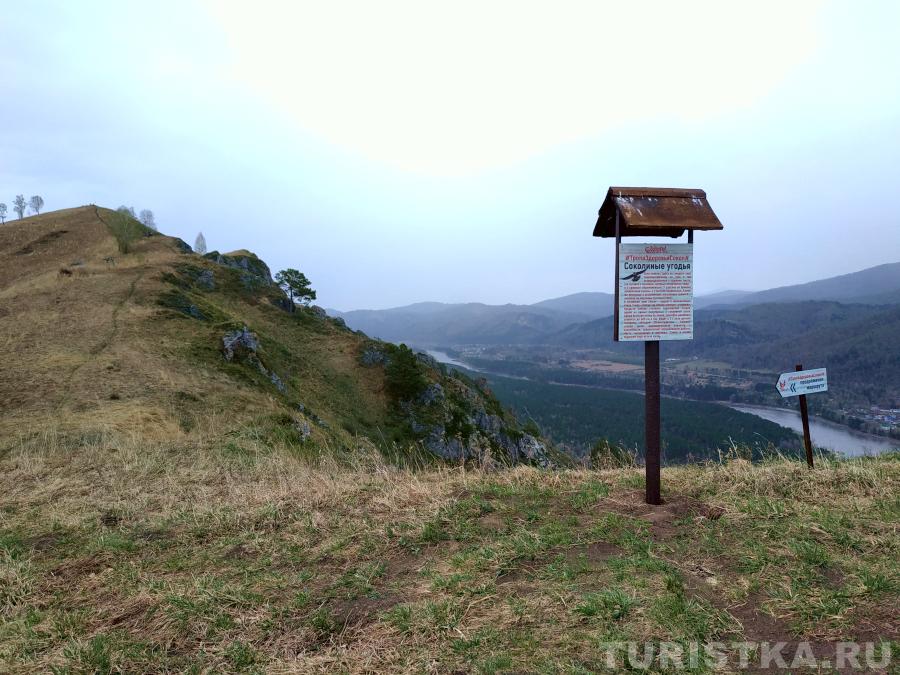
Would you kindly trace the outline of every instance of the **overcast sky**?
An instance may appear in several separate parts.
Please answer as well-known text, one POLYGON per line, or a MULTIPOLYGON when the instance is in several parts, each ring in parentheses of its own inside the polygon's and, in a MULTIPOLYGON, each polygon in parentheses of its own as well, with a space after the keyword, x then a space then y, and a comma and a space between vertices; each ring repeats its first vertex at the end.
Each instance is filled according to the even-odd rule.
POLYGON ((274 268, 298 267, 309 275, 323 305, 343 309, 391 307, 417 301, 532 302, 577 291, 613 289, 613 244, 590 234, 608 185, 703 187, 726 230, 696 235, 696 291, 765 288, 826 277, 900 259, 900 39, 899 2, 584 2, 233 2, 171 2, 22 2, 6 6, 0 26, 0 201, 40 193, 50 210, 89 203, 153 209, 161 231, 192 242, 202 229, 212 250, 252 249, 274 268))

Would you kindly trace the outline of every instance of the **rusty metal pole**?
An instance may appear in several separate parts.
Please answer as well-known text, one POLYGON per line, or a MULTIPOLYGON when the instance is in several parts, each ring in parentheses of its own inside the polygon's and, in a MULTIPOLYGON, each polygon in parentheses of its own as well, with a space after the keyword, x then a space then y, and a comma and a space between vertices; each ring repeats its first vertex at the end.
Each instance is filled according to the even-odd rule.
MULTIPOLYGON (((808 413, 806 394, 800 394, 799 399, 800 407, 807 463, 809 468, 814 468, 814 464, 808 413)), ((803 364, 796 364, 795 371, 803 371, 803 364)))
POLYGON ((660 466, 661 462, 660 439, 660 368, 659 341, 645 341, 645 463, 646 485, 646 500, 648 504, 658 505, 662 503, 661 496, 660 466))

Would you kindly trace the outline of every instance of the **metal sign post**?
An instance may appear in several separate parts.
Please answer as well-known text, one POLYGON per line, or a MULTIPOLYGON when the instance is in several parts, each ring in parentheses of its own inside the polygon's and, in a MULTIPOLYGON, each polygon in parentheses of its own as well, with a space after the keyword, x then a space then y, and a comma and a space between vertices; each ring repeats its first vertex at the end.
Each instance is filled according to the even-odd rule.
POLYGON ((806 396, 807 393, 820 393, 828 390, 827 375, 827 370, 823 368, 810 370, 803 370, 802 364, 796 364, 794 372, 782 373, 775 387, 783 398, 794 396, 799 396, 799 400, 807 463, 810 468, 814 467, 813 455, 806 396))
POLYGON ((708 204, 704 191, 666 188, 625 188, 611 187, 601 208, 593 236, 615 237, 616 247, 614 326, 613 337, 614 341, 643 341, 645 354, 645 446, 646 502, 655 505, 662 504, 661 488, 660 341, 693 339, 693 231, 724 229, 708 204), (621 244, 621 236, 681 237, 686 230, 688 234, 688 244, 621 244))

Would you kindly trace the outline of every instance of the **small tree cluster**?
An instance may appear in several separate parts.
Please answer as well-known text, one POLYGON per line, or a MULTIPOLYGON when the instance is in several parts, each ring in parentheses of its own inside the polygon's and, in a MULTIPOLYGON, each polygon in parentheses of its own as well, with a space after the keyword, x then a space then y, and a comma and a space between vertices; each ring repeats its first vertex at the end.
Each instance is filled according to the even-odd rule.
POLYGON ((116 238, 121 253, 129 253, 134 242, 140 238, 148 235, 147 229, 156 230, 152 212, 148 210, 142 210, 140 220, 132 207, 122 205, 117 208, 108 225, 116 238))
MULTIPOLYGON (((27 202, 23 194, 18 194, 13 201, 13 209, 21 220, 24 217, 26 210, 30 208, 35 215, 39 215, 44 205, 44 199, 39 195, 33 195, 27 202)), ((0 223, 5 223, 5 219, 7 215, 8 208, 5 203, 0 203, 0 223)))
POLYGON ((157 231, 154 214, 150 209, 142 209, 139 214, 138 214, 133 206, 120 205, 116 210, 118 213, 138 221, 146 227, 154 231, 157 231))
POLYGON ((316 292, 311 287, 310 281, 303 273, 295 269, 289 268, 278 272, 275 276, 275 281, 290 298, 292 312, 295 306, 295 303, 299 302, 305 305, 316 299, 316 292))
POLYGON ((142 209, 139 214, 138 218, 142 224, 152 230, 157 231, 157 228, 154 215, 152 211, 148 209, 142 209))
POLYGON ((398 402, 412 400, 421 394, 428 385, 424 367, 411 349, 406 344, 401 344, 392 351, 388 364, 385 369, 385 378, 386 390, 393 400, 398 402))

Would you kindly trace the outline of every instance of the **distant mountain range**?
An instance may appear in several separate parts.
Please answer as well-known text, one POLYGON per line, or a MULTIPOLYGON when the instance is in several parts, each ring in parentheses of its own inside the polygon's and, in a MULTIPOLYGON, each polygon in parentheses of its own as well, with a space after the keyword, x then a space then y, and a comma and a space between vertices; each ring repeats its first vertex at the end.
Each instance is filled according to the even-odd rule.
MULTIPOLYGON (((468 344, 498 345, 502 344, 571 343, 592 342, 577 336, 591 336, 597 329, 596 321, 606 319, 611 322, 614 298, 613 294, 598 292, 581 292, 528 305, 468 303, 454 304, 426 302, 384 310, 329 311, 331 315, 343 318, 349 326, 371 336, 397 342, 407 342, 420 346, 450 346, 468 344)), ((764 304, 818 301, 877 305, 900 304, 900 263, 891 263, 844 275, 803 284, 754 292, 730 290, 695 297, 695 310, 722 309, 764 304)), ((603 329, 602 334, 605 343, 610 331, 603 329)))
POLYGON ((723 304, 738 304, 743 305, 808 301, 832 301, 846 303, 871 304, 900 304, 900 262, 881 265, 856 272, 798 285, 786 286, 742 295, 723 304))
MULTIPOLYGON (((391 341, 412 343, 421 346, 444 346, 464 344, 506 344, 531 343, 573 325, 584 323, 612 315, 614 299, 613 294, 598 292, 583 292, 526 305, 490 305, 482 303, 452 303, 423 302, 400 307, 381 310, 358 310, 343 312, 332 309, 327 310, 330 315, 343 318, 348 325, 371 336, 391 341)), ((696 298, 695 306, 702 307, 738 301, 750 293, 739 291, 726 291, 696 298)))
POLYGON ((364 331, 369 336, 391 341, 412 343, 420 347, 461 344, 508 344, 533 341, 557 332, 570 325, 584 322, 603 315, 602 311, 589 314, 568 312, 532 305, 488 305, 480 303, 450 304, 432 303, 420 303, 412 305, 384 310, 359 310, 343 313, 330 310, 333 315, 344 319, 351 328, 364 331))

